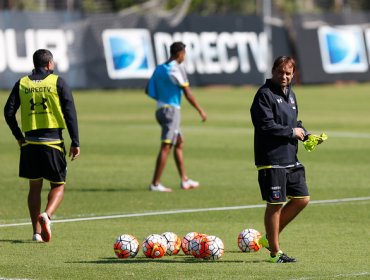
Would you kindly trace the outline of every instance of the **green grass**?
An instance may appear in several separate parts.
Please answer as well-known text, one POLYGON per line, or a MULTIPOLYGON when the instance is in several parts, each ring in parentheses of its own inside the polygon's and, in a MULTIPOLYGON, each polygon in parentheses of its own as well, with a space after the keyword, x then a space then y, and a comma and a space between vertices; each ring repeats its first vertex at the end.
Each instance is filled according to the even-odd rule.
MULTIPOLYGON (((299 259, 297 264, 276 265, 266 262, 268 254, 266 250, 251 254, 242 253, 237 249, 236 239, 239 232, 246 228, 255 228, 263 232, 263 208, 136 217, 53 224, 53 240, 48 244, 36 244, 30 241, 32 234, 31 226, 0 227, 0 278, 56 279, 180 279, 370 279, 370 272, 368 259, 370 230, 370 200, 365 201, 328 204, 312 204, 281 234, 281 246, 285 251, 299 259), (200 261, 182 254, 156 260, 146 259, 141 251, 135 259, 121 260, 114 258, 113 241, 119 234, 127 233, 136 236, 141 242, 148 234, 172 231, 183 237, 187 232, 197 231, 219 236, 224 241, 226 252, 222 259, 216 262, 200 261)), ((150 182, 159 145, 160 130, 154 119, 154 103, 140 91, 86 91, 74 92, 79 119, 81 147, 81 158, 68 164, 68 180, 65 198, 53 219, 68 219, 155 211, 263 204, 260 196, 253 159, 253 131, 249 111, 256 87, 239 88, 213 88, 192 90, 210 117, 206 123, 202 123, 196 111, 184 101, 182 112, 182 127, 185 137, 185 163, 189 176, 201 182, 201 188, 187 192, 179 190, 179 180, 172 157, 168 163, 161 182, 175 190, 171 193, 150 193, 147 188, 150 182)), ((329 140, 309 154, 300 146, 299 158, 306 166, 307 179, 312 201, 369 196, 370 175, 369 147, 370 131, 369 105, 370 99, 370 84, 341 86, 317 86, 295 87, 299 103, 300 117, 307 129, 317 134, 323 132, 328 134, 329 140)), ((0 225, 29 222, 26 202, 28 190, 27 181, 17 177, 19 152, 15 141, 4 121, 0 125, 0 152, 1 156, 0 181, 0 225)), ((0 93, 0 104, 2 109, 8 94, 0 93)), ((43 208, 48 191, 47 184, 43 192, 43 208)), ((68 132, 64 134, 69 146, 68 132)))

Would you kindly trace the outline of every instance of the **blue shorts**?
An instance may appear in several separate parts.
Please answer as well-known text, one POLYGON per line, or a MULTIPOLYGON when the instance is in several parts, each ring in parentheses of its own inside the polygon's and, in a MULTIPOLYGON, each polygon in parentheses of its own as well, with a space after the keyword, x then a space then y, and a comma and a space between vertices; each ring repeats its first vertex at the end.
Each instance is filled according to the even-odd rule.
POLYGON ((300 198, 309 197, 308 189, 307 187, 305 175, 305 169, 303 165, 298 165, 298 166, 287 168, 270 168, 262 169, 258 171, 258 180, 262 197, 262 199, 271 204, 281 204, 286 202, 287 198, 300 198))

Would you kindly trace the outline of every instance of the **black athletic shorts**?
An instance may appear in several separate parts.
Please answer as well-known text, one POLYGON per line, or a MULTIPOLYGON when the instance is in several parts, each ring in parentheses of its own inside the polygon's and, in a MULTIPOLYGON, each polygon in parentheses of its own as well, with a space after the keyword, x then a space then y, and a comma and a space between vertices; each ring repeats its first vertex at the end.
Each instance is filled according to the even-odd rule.
POLYGON ((309 196, 305 175, 305 169, 303 165, 299 165, 294 167, 288 168, 270 168, 262 169, 258 171, 258 179, 260 187, 262 198, 264 200, 268 203, 275 204, 280 204, 286 202, 287 198, 301 198, 309 196))
POLYGON ((45 179, 53 183, 58 184, 64 184, 66 180, 67 167, 65 155, 65 148, 63 143, 54 144, 50 145, 40 144, 36 144, 24 143, 21 148, 20 159, 19 172, 19 176, 32 180, 45 179))

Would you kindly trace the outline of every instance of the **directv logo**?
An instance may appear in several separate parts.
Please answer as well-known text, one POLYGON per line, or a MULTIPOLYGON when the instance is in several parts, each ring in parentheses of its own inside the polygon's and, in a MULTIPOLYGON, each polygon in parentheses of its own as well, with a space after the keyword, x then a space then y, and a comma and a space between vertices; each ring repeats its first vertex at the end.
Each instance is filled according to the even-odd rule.
POLYGON ((358 26, 333 27, 323 26, 318 29, 319 42, 323 68, 326 73, 338 73, 361 72, 366 72, 368 69, 368 65, 365 46, 362 29, 358 26))
POLYGON ((110 29, 103 31, 102 36, 108 73, 108 76, 112 79, 149 78, 153 72, 155 67, 155 63, 154 60, 150 34, 148 30, 144 29, 110 29))

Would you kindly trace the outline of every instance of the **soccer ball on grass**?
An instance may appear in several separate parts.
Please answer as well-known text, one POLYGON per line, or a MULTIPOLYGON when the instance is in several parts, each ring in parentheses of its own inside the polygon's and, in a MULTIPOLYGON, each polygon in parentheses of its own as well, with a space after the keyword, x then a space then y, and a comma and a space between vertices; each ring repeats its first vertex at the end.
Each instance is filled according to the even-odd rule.
POLYGON ((239 249, 243 252, 257 252, 262 246, 258 242, 261 237, 261 235, 257 230, 253 229, 245 229, 239 233, 237 240, 239 249))
POLYGON ((114 251, 117 257, 120 258, 132 258, 136 256, 139 250, 140 245, 139 244, 138 240, 133 236, 128 234, 124 234, 122 235, 117 237, 115 242, 114 245, 114 251))
POLYGON ((145 256, 149 258, 160 258, 164 256, 167 250, 167 246, 166 241, 162 235, 156 234, 152 234, 145 238, 145 239, 142 244, 142 249, 145 256))
POLYGON ((166 242, 167 249, 166 251, 166 255, 177 255, 180 250, 181 244, 181 240, 175 233, 171 232, 166 232, 162 234, 162 235, 166 242))
POLYGON ((210 235, 202 238, 200 244, 201 242, 201 247, 200 254, 201 258, 209 260, 217 260, 221 258, 223 256, 224 252, 224 245, 222 241, 219 237, 210 235))
POLYGON ((192 240, 190 242, 190 251, 192 255, 196 258, 202 258, 201 254, 202 248, 202 243, 203 238, 207 237, 207 234, 198 233, 198 234, 194 236, 192 240))
POLYGON ((189 232, 183 237, 181 241, 181 245, 182 251, 183 251, 185 255, 191 255, 191 248, 190 246, 191 240, 199 233, 195 232, 189 232))

